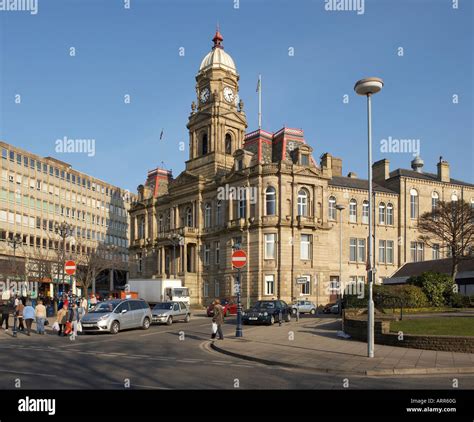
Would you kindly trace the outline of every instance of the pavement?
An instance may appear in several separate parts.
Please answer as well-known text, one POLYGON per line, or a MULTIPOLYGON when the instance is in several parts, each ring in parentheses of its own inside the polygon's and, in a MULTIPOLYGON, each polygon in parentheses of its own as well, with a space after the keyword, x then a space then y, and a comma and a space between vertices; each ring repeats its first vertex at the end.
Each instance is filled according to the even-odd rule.
POLYGON ((414 349, 381 345, 375 345, 375 358, 367 359, 367 344, 349 339, 343 339, 336 334, 341 328, 341 320, 332 318, 312 318, 300 318, 299 322, 284 323, 280 325, 262 327, 258 330, 248 330, 245 325, 243 338, 229 338, 222 342, 216 341, 211 344, 211 349, 226 355, 240 358, 244 360, 290 368, 296 368, 336 374, 358 374, 372 376, 423 374, 474 374, 474 354, 414 349))

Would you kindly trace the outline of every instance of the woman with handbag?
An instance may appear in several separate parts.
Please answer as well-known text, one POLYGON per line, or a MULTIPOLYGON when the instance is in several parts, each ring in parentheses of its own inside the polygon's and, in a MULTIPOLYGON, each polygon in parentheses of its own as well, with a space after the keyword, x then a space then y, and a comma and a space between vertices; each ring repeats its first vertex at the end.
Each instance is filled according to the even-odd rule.
POLYGON ((214 315, 212 319, 213 324, 213 328, 211 338, 213 340, 215 339, 217 334, 219 335, 219 340, 224 340, 224 338, 222 330, 222 326, 224 322, 224 317, 223 308, 220 303, 220 299, 216 299, 214 302, 214 315))
POLYGON ((18 319, 18 331, 23 331, 25 330, 23 320, 23 311, 25 307, 21 298, 19 298, 17 304, 15 308, 16 315, 18 319))
POLYGON ((59 326, 58 336, 64 336, 66 333, 63 334, 63 328, 64 330, 68 319, 68 307, 67 305, 63 305, 63 306, 58 312, 57 317, 57 321, 56 321, 59 326))

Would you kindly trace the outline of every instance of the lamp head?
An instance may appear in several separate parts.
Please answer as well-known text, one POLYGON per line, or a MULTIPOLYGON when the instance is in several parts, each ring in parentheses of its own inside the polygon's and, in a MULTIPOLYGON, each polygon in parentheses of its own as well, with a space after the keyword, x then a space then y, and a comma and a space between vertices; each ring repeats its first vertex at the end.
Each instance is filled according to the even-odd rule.
POLYGON ((357 94, 366 96, 368 95, 372 95, 379 92, 385 84, 381 78, 373 77, 369 77, 360 80, 355 84, 354 89, 357 94))

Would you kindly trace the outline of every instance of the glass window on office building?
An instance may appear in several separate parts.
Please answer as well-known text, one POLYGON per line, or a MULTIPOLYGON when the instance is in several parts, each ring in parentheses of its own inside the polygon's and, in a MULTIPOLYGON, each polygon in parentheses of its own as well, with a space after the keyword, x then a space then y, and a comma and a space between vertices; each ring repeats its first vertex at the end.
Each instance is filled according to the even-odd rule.
POLYGON ((307 234, 301 234, 300 256, 301 261, 302 260, 310 260, 311 258, 311 235, 307 234))

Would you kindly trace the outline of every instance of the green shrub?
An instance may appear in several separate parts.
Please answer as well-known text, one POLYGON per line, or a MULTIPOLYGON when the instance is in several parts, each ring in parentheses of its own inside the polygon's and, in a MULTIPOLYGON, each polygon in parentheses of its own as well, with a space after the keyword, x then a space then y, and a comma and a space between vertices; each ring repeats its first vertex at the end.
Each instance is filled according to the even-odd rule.
POLYGON ((454 294, 452 279, 448 275, 439 273, 430 272, 426 272, 418 276, 410 277, 407 282, 407 283, 421 288, 423 292, 426 296, 431 306, 438 307, 451 303, 451 299, 454 294))
POLYGON ((460 294, 461 293, 453 293, 450 300, 450 305, 455 308, 465 308, 470 307, 471 303, 469 296, 465 296, 460 294))

